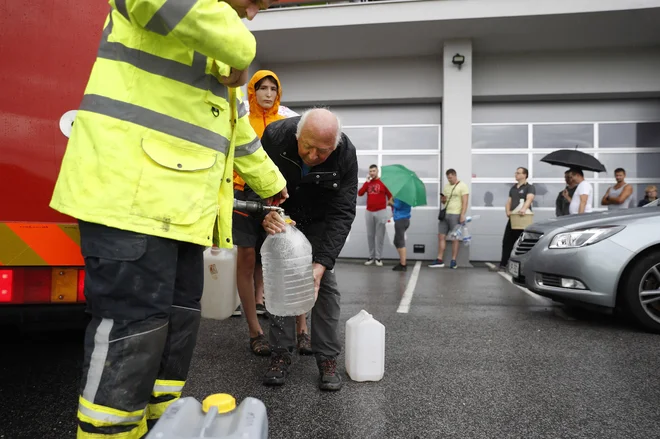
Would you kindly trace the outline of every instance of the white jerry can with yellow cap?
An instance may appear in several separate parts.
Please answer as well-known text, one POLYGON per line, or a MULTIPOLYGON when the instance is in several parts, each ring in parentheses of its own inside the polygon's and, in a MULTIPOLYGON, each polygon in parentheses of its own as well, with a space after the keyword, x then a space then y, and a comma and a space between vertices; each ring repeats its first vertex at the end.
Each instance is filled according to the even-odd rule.
POLYGON ((195 399, 191 397, 182 398, 171 404, 149 433, 145 439, 194 439, 198 438, 221 439, 268 439, 268 424, 266 408, 263 402, 255 398, 247 397, 237 407, 235 398, 228 394, 214 394, 207 397, 201 404, 195 399))

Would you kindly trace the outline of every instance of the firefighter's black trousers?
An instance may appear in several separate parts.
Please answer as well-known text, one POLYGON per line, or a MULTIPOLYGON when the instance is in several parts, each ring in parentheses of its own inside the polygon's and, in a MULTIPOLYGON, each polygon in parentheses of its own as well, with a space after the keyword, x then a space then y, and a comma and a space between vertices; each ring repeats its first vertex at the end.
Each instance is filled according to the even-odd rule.
POLYGON ((81 248, 85 261, 85 293, 88 311, 93 316, 85 337, 83 372, 78 417, 78 438, 138 439, 147 432, 146 421, 158 418, 170 404, 179 397, 186 380, 200 322, 200 302, 203 286, 203 247, 201 246, 80 221, 81 248))

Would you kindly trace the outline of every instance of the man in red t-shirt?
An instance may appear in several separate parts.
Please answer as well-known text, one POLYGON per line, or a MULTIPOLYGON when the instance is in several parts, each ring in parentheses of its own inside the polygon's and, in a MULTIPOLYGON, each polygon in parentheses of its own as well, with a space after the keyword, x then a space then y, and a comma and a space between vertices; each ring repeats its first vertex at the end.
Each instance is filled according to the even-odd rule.
POLYGON ((369 258, 364 265, 371 265, 375 262, 376 266, 382 266, 381 257, 384 239, 386 224, 389 218, 387 207, 387 202, 392 196, 388 189, 378 177, 378 166, 374 164, 370 166, 367 180, 357 194, 362 197, 366 192, 367 196, 367 204, 366 219, 369 250, 369 258))

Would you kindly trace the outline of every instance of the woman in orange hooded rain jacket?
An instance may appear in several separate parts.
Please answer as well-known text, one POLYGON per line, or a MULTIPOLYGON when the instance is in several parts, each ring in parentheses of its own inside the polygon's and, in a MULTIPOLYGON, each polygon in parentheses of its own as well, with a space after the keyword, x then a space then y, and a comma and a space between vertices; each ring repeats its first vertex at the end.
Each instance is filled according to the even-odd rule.
MULTIPOLYGON (((237 284, 243 310, 245 314, 249 329, 251 350, 258 355, 270 355, 270 348, 258 320, 257 316, 265 313, 262 269, 258 252, 262 242, 263 230, 258 219, 234 210, 233 225, 233 239, 238 248, 237 273, 237 284)), ((260 70, 254 74, 248 85, 249 121, 260 139, 267 127, 271 122, 298 115, 280 104, 282 90, 279 79, 276 74, 268 70, 260 70)), ((301 354, 312 354, 311 343, 305 315, 297 317, 298 349, 301 354)), ((235 172, 234 175, 235 198, 243 200, 261 200, 235 172)), ((235 315, 241 315, 238 309, 235 315)))

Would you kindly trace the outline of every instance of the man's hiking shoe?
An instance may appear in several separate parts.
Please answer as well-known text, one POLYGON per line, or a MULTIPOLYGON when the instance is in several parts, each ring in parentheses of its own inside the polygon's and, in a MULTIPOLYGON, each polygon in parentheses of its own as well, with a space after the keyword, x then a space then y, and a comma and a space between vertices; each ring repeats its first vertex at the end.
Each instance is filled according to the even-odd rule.
POLYGON ((343 384, 341 376, 336 370, 337 364, 336 359, 332 358, 326 358, 322 357, 317 362, 319 370, 319 388, 322 390, 333 391, 337 391, 342 388, 343 384))
POLYGON ((289 368, 291 364, 291 358, 290 354, 275 353, 271 355, 271 361, 267 371, 263 378, 263 384, 269 386, 280 386, 285 384, 286 378, 289 372, 289 368))

